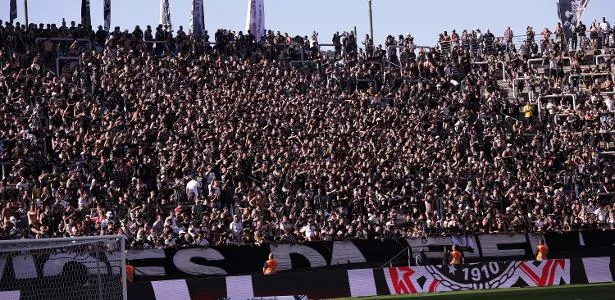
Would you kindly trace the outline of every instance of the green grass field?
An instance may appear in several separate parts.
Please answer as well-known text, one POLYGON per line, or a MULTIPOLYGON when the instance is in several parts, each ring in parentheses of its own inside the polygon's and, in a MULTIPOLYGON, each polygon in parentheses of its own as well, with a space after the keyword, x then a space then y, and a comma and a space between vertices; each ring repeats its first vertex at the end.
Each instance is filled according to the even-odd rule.
POLYGON ((365 298, 366 299, 376 299, 380 300, 385 299, 408 299, 447 300, 471 300, 512 299, 535 300, 615 300, 615 283, 608 283, 606 284, 576 285, 570 285, 554 287, 526 288, 517 288, 493 290, 484 290, 453 292, 446 292, 430 294, 414 295, 385 296, 365 298))

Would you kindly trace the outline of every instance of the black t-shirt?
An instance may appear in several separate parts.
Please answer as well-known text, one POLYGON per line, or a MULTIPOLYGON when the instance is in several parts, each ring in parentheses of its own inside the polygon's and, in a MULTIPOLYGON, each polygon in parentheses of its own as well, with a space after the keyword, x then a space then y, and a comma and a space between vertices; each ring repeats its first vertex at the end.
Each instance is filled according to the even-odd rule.
POLYGON ((96 41, 97 45, 101 46, 105 44, 105 41, 107 36, 107 32, 101 29, 96 32, 96 41))
POLYGON ((580 35, 585 36, 586 30, 586 26, 583 24, 576 26, 576 33, 578 33, 580 35))

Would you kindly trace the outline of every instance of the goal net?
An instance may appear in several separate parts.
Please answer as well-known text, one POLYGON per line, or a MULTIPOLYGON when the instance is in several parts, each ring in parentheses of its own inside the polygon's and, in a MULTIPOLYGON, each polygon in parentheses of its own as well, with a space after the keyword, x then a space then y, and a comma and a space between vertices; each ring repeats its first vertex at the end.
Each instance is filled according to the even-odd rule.
POLYGON ((21 299, 42 299, 46 300, 63 299, 121 299, 126 300, 125 251, 125 241, 123 236, 94 236, 87 237, 11 240, 0 241, 0 299, 6 300, 21 299))

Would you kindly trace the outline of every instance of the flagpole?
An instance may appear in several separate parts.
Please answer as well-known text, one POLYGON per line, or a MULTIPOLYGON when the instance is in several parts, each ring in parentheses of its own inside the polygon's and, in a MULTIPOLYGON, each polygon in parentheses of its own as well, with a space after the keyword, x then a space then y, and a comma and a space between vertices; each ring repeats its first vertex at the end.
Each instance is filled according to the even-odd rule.
POLYGON ((26 29, 27 31, 29 26, 28 13, 28 5, 27 7, 28 1, 26 0, 24 0, 24 9, 25 21, 26 29))

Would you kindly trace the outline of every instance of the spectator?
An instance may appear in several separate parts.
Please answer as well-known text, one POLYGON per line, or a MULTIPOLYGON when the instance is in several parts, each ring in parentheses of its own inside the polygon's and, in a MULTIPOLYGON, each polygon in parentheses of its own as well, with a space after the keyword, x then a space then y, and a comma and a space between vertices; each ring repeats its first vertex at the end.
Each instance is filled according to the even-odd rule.
POLYGON ((418 252, 420 253, 415 257, 415 265, 418 266, 424 266, 429 264, 429 262, 424 249, 422 249, 418 252))
POLYGON ((269 31, 262 41, 255 41, 252 34, 217 30, 213 48, 183 33, 174 36, 162 27, 121 31, 89 33, 76 26, 52 29, 32 28, 34 34, 53 37, 95 38, 94 49, 70 41, 33 45, 22 32, 7 24, 0 39, 0 111, 0 156, 5 170, 0 187, 2 211, 1 238, 33 238, 126 233, 130 247, 148 248, 262 244, 349 239, 374 239, 458 235, 475 233, 613 229, 613 158, 605 153, 612 145, 613 99, 600 94, 613 86, 608 79, 587 74, 609 70, 612 60, 589 67, 581 50, 568 70, 554 40, 547 36, 536 46, 531 26, 519 52, 497 40, 489 30, 442 33, 442 42, 450 45, 417 50, 411 35, 387 38, 373 56, 360 55, 354 33, 334 35, 335 59, 310 48, 309 38, 269 31), (75 52, 81 60, 66 66, 63 77, 49 73, 55 52, 75 52), (508 95, 510 84, 523 77, 531 82, 519 86, 518 93, 530 92, 533 105, 508 95), (547 58, 550 66, 528 66, 528 58, 547 58), (568 99, 546 95, 574 94, 576 107, 568 99), (383 67, 380 60, 388 56, 397 63, 383 67), (302 58, 311 62, 300 66, 287 61, 302 58))

